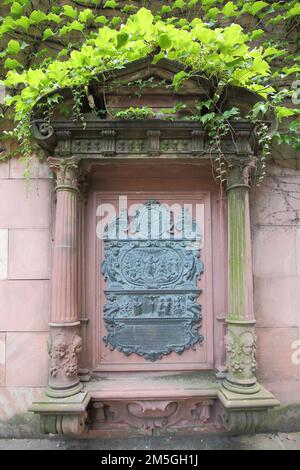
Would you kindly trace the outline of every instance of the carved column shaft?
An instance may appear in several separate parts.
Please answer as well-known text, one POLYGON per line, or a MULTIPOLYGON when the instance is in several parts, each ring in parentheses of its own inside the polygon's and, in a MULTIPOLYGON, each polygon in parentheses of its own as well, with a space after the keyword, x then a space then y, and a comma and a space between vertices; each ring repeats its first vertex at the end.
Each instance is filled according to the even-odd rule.
POLYGON ((228 212, 229 222, 228 226, 229 252, 229 261, 228 265, 229 273, 229 320, 254 320, 253 303, 253 293, 252 270, 250 220, 249 205, 249 192, 250 186, 243 179, 242 169, 238 167, 231 170, 231 175, 227 189, 228 197, 228 212))
POLYGON ((255 393, 259 391, 259 386, 255 375, 256 365, 255 355, 256 349, 255 323, 253 305, 253 291, 250 222, 249 199, 249 173, 252 163, 248 158, 245 165, 237 164, 229 168, 229 174, 227 191, 228 195, 228 252, 229 257, 228 264, 228 311, 226 344, 228 373, 224 383, 224 388, 239 393, 255 393))
POLYGON ((77 192, 62 190, 57 188, 57 198, 56 219, 53 261, 52 313, 51 318, 51 323, 60 323, 73 322, 78 320, 77 307, 77 261, 76 256, 77 246, 77 192))
POLYGON ((78 183, 77 179, 78 163, 76 159, 72 157, 63 159, 55 158, 48 158, 49 165, 56 175, 57 181, 56 191, 57 195, 55 231, 52 276, 52 289, 51 332, 49 343, 49 350, 50 358, 48 395, 58 397, 64 397, 76 394, 82 389, 78 377, 78 356, 82 348, 82 341, 78 333, 79 326, 77 306, 77 234, 78 200, 78 183))

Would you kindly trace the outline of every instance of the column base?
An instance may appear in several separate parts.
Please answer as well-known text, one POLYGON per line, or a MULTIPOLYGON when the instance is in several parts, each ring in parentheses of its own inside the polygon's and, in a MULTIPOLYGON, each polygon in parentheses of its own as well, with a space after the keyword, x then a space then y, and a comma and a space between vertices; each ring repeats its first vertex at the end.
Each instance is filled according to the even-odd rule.
POLYGON ((81 434, 86 430, 87 412, 87 408, 91 398, 90 394, 86 391, 81 391, 81 392, 69 397, 61 398, 51 397, 45 392, 43 393, 34 401, 29 410, 30 411, 40 415, 40 420, 41 432, 45 434, 66 434, 77 435, 81 434))
POLYGON ((218 390, 218 397, 221 403, 221 411, 220 416, 224 427, 228 432, 247 433, 254 433, 258 428, 263 428, 263 424, 267 415, 268 410, 280 405, 279 401, 267 390, 261 385, 257 383, 258 390, 255 392, 245 393, 244 388, 242 393, 232 389, 225 388, 225 380, 224 383, 218 390))
POLYGON ((83 388, 83 384, 79 382, 78 383, 72 386, 73 387, 63 388, 57 388, 47 387, 45 394, 50 397, 57 398, 65 398, 76 395, 77 394, 81 392, 83 388))
POLYGON ((231 391, 238 394, 244 394, 246 395, 251 394, 255 394, 259 392, 261 387, 257 380, 255 379, 240 381, 235 381, 233 377, 232 380, 230 376, 226 376, 223 382, 223 386, 226 390, 231 391))

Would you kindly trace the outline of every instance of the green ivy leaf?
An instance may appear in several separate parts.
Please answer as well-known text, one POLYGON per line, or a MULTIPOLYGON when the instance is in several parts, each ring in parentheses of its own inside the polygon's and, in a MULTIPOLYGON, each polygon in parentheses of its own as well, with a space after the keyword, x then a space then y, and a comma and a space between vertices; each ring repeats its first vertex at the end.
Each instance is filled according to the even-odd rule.
POLYGON ((297 66, 296 64, 291 67, 284 67, 282 70, 285 75, 289 75, 291 74, 300 72, 300 66, 297 66))
POLYGON ((24 67, 15 59, 7 58, 4 64, 4 68, 8 69, 9 70, 13 70, 19 67, 24 67))
POLYGON ((282 106, 277 106, 275 110, 277 118, 280 119, 286 117, 292 116, 296 114, 296 111, 290 108, 289 108, 282 106))
POLYGON ((201 25, 197 25, 194 30, 193 32, 194 36, 198 39, 204 44, 208 44, 213 42, 216 36, 216 34, 214 30, 208 28, 201 25))
POLYGON ((250 39, 253 40, 255 40, 260 37, 264 34, 265 34, 264 30, 260 29, 259 29, 252 31, 252 32, 250 36, 250 39))
POLYGON ((114 27, 121 23, 122 19, 121 17, 117 16, 118 17, 114 16, 111 21, 111 25, 114 27))
POLYGON ((160 34, 158 38, 158 42, 161 48, 163 49, 167 49, 171 47, 172 43, 172 41, 169 35, 165 33, 161 34, 160 34))
POLYGON ((191 8, 196 5, 199 1, 200 0, 190 0, 188 3, 188 7, 191 8))
POLYGON ((67 48, 63 48, 58 54, 57 56, 58 58, 63 56, 67 56, 68 54, 68 50, 67 48))
POLYGON ((63 8, 63 14, 68 17, 75 19, 77 16, 77 10, 72 7, 73 6, 68 5, 64 5, 63 8))
POLYGON ((104 8, 111 8, 113 9, 117 7, 118 6, 118 2, 117 2, 114 0, 107 0, 105 4, 104 3, 104 8))
POLYGON ((239 109, 235 107, 234 107, 229 110, 223 112, 222 118, 227 119, 227 120, 237 116, 239 115, 239 109))
POLYGON ((184 80, 189 75, 184 71, 180 71, 174 76, 172 84, 177 92, 181 85, 184 80))
POLYGON ((292 7, 287 13, 287 18, 289 18, 295 16, 300 15, 300 3, 298 3, 292 7))
POLYGON ((171 11, 171 7, 167 5, 163 5, 161 8, 161 10, 159 12, 161 15, 169 13, 171 11))
POLYGON ((42 21, 46 21, 48 19, 46 14, 44 12, 37 10, 33 10, 29 17, 29 18, 33 24, 38 24, 42 22, 42 21))
POLYGON ((277 24, 283 20, 284 20, 284 17, 282 15, 278 15, 274 18, 270 18, 268 21, 268 23, 273 25, 277 24))
POLYGON ((137 8, 138 10, 138 7, 134 5, 128 5, 130 4, 126 5, 125 5, 122 10, 123 12, 127 13, 131 13, 135 11, 137 8))
POLYGON ((213 5, 217 4, 216 3, 216 0, 202 0, 202 3, 204 7, 209 8, 213 5))
POLYGON ((21 47, 18 41, 14 40, 10 40, 8 43, 6 50, 6 53, 10 55, 17 55, 19 52, 21 48, 21 47))
POLYGON ((292 121, 289 126, 290 131, 295 132, 297 132, 300 128, 300 121, 298 120, 294 120, 296 121, 292 121))
POLYGON ((253 63, 251 69, 252 70, 257 74, 260 74, 261 76, 265 76, 269 74, 270 68, 269 64, 265 61, 263 59, 261 55, 255 54, 253 63))
POLYGON ((122 32, 121 30, 121 32, 117 34, 116 39, 117 37, 117 49, 119 49, 125 45, 128 42, 129 36, 126 32, 122 32))
POLYGON ((246 12, 254 16, 260 11, 267 6, 269 6, 269 4, 264 1, 255 1, 257 2, 245 4, 242 11, 245 12, 246 12))
POLYGON ((51 21, 55 22, 57 24, 61 23, 62 20, 60 16, 54 13, 49 13, 47 16, 48 20, 51 21))
POLYGON ((12 86, 16 85, 20 83, 25 83, 26 81, 24 72, 23 74, 19 74, 18 72, 9 71, 7 74, 7 77, 5 81, 5 85, 8 86, 12 86))
POLYGON ((237 10, 237 6, 231 1, 230 1, 226 3, 222 10, 222 12, 226 17, 230 17, 235 16, 237 15, 236 10, 237 10))
POLYGON ((209 9, 206 14, 207 17, 210 18, 214 20, 220 13, 220 12, 219 8, 215 7, 210 9, 209 9))
POLYGON ((109 21, 108 20, 105 16, 101 15, 103 16, 98 16, 95 18, 95 22, 98 23, 105 24, 109 21))
POLYGON ((68 27, 69 31, 75 30, 76 31, 80 31, 82 32, 84 28, 84 25, 78 21, 76 20, 72 22, 71 22, 69 26, 68 27))
POLYGON ((92 10, 88 9, 82 10, 79 14, 78 18, 80 22, 86 23, 88 20, 93 19, 94 16, 92 10))
POLYGON ((22 16, 15 21, 16 26, 19 26, 26 30, 28 30, 30 26, 31 22, 30 22, 29 18, 25 17, 26 16, 22 16))
POLYGON ((176 8, 180 9, 184 8, 185 4, 185 1, 183 0, 175 0, 175 1, 172 6, 172 9, 176 9, 176 8))
POLYGON ((270 56, 274 56, 276 57, 282 55, 288 51, 282 50, 280 50, 272 46, 270 47, 269 47, 264 51, 263 56, 264 58, 270 56))
POLYGON ((204 115, 200 118, 201 121, 204 125, 208 123, 209 121, 213 121, 215 118, 216 114, 214 113, 208 113, 204 115))
POLYGON ((23 11, 23 6, 19 3, 14 1, 11 7, 10 11, 12 15, 12 16, 16 17, 20 17, 22 15, 23 11))
POLYGON ((53 31, 49 28, 46 28, 43 34, 43 35, 42 39, 45 40, 46 40, 50 37, 54 35, 53 31))
POLYGON ((152 63, 155 64, 160 60, 164 58, 165 58, 165 53, 161 51, 159 53, 154 56, 152 63))

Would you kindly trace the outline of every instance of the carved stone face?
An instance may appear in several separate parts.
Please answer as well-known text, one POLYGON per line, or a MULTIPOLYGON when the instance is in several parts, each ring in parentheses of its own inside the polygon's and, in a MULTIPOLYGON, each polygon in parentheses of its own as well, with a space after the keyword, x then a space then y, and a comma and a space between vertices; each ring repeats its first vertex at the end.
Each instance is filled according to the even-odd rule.
POLYGON ((233 340, 229 333, 227 333, 225 337, 225 348, 227 352, 228 353, 230 354, 232 352, 233 348, 233 340))
POLYGON ((67 350, 66 346, 65 345, 61 345, 57 347, 55 351, 56 351, 58 357, 61 358, 65 357, 67 350))
POLYGON ((243 335, 241 348, 243 353, 247 356, 249 356, 252 354, 254 346, 254 338, 252 334, 250 333, 246 333, 243 335))
POLYGON ((53 345, 53 355, 56 357, 60 359, 62 359, 66 356, 68 347, 66 343, 66 342, 65 338, 61 336, 56 336, 58 337, 54 338, 53 345))
POLYGON ((75 354, 79 354, 81 352, 82 348, 82 340, 80 336, 76 335, 73 341, 73 345, 74 351, 75 354))

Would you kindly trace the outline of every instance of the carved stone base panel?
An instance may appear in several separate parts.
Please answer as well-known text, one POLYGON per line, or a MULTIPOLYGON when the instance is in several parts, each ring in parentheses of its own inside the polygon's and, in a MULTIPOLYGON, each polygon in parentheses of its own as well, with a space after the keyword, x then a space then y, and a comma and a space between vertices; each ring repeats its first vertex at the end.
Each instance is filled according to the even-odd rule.
POLYGON ((247 411, 233 411, 223 410, 222 417, 222 421, 224 426, 227 431, 237 433, 253 433, 262 427, 267 414, 266 410, 260 411, 253 411, 255 410, 247 411))
POLYGON ((78 324, 73 326, 67 325, 63 327, 52 327, 52 329, 48 344, 48 350, 50 358, 49 371, 49 386, 46 392, 48 396, 55 397, 67 397, 78 393, 82 388, 78 376, 78 359, 82 346, 82 340, 78 333, 78 324))
POLYGON ((72 396, 62 398, 52 397, 48 396, 46 393, 42 393, 32 404, 29 411, 33 412, 40 415, 40 424, 42 433, 61 434, 81 434, 86 430, 87 416, 87 408, 91 399, 89 392, 84 391, 72 396))
POLYGON ((228 390, 224 383, 222 387, 218 390, 218 398, 220 402, 218 414, 225 429, 231 432, 240 432, 244 433, 249 432, 253 432, 258 429, 258 425, 262 429, 263 427, 264 419, 269 409, 273 408, 279 405, 279 401, 275 398, 273 394, 266 390, 263 386, 259 385, 259 390, 255 393, 250 393, 246 394, 228 390))
POLYGON ((202 398, 189 398, 191 399, 180 400, 176 399, 162 400, 98 401, 93 401, 89 413, 89 418, 92 429, 119 429, 128 427, 151 432, 156 429, 161 430, 175 427, 214 427, 213 414, 212 409, 214 405, 214 400, 202 398))
POLYGON ((82 434, 86 428, 86 413, 83 413, 79 415, 41 415, 40 420, 41 433, 45 434, 54 434, 77 435, 82 434))
POLYGON ((256 348, 255 321, 239 321, 227 320, 227 332, 225 340, 226 344, 227 360, 227 364, 228 372, 222 386, 229 390, 238 393, 246 394, 257 393, 260 389, 255 374, 257 364, 256 361, 256 348))

